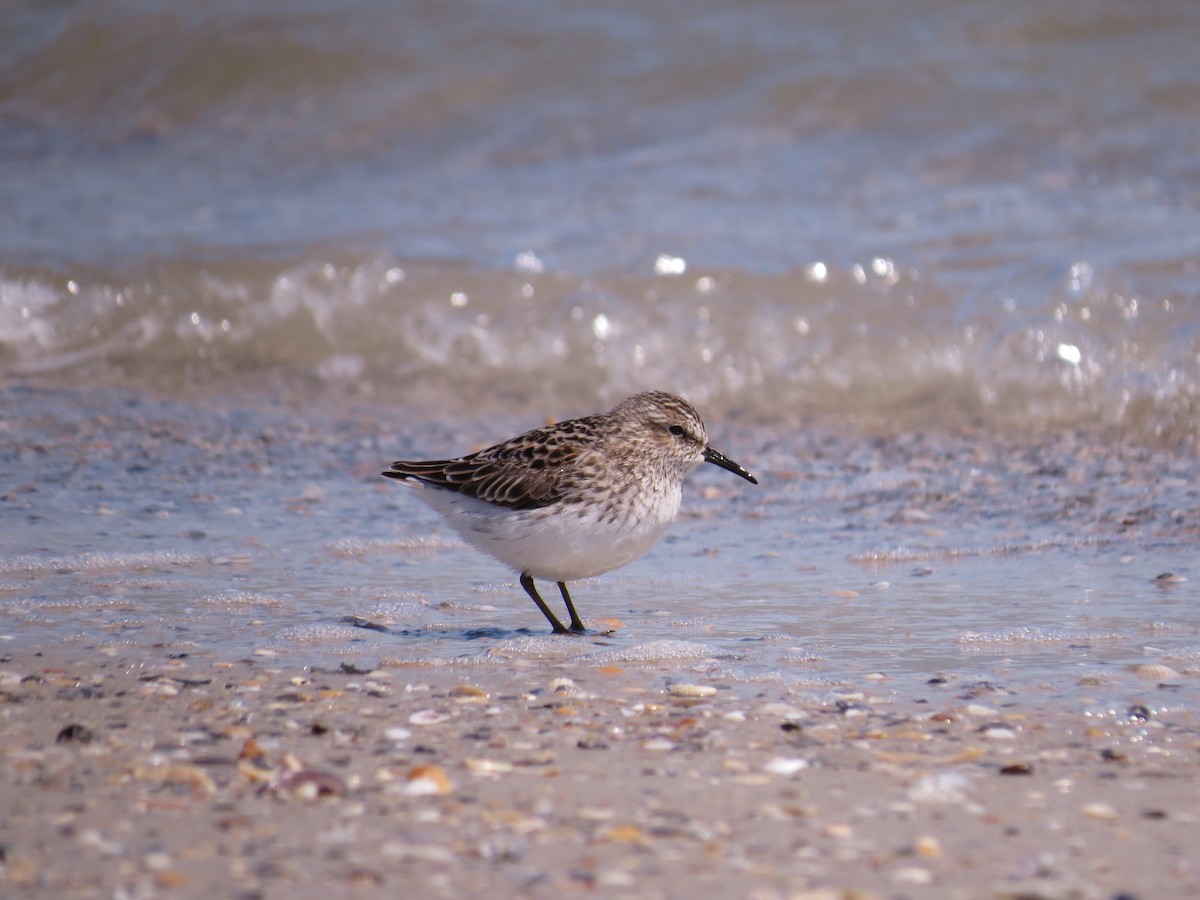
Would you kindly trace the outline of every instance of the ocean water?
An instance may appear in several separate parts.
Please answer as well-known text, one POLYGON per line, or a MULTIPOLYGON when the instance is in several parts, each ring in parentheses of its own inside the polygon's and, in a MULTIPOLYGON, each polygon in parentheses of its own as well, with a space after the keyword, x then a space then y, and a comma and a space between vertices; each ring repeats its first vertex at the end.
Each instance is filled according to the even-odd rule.
POLYGON ((1130 677, 1165 658, 1187 686, 1200 651, 1196 563, 1200 358, 1200 9, 1193 3, 747 2, 425 4, 384 2, 25 2, 12 3, 0 32, 0 527, 0 629, 14 639, 201 641, 239 651, 447 660, 582 652, 713 661, 721 673, 834 681, 863 673, 1068 685, 1096 667, 1130 677), (683 392, 703 409, 717 445, 761 476, 760 488, 697 473, 683 521, 645 561, 577 589, 583 614, 623 620, 606 647, 544 643, 537 614, 501 569, 437 530, 437 520, 376 477, 393 457, 461 453, 552 418, 595 411, 647 386, 683 392), (386 620, 391 633, 349 628, 346 613, 386 620))
POLYGON ((1075 2, 995 5, 946 2, 742 3, 487 4, 212 2, 194 8, 145 0, 103 3, 17 3, 0 38, 0 372, 183 384, 268 370, 403 391, 416 402, 478 410, 500 391, 509 407, 539 414, 549 406, 614 400, 642 385, 667 383, 718 411, 747 408, 764 417, 822 410, 1023 428, 1101 422, 1140 438, 1195 442, 1200 371, 1200 65, 1190 51, 1200 20, 1194 3, 1075 2))

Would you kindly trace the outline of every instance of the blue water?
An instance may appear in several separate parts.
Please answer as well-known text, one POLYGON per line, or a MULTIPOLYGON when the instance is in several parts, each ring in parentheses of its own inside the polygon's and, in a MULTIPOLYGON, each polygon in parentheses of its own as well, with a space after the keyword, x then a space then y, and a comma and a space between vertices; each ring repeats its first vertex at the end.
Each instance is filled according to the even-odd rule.
POLYGON ((498 390, 512 409, 540 415, 548 406, 606 404, 645 386, 671 387, 722 412, 836 411, 952 426, 963 419, 1019 429, 1100 423, 1145 441, 1195 441, 1200 343, 1196 64, 1190 41, 1200 25, 1195 4, 1064 3, 1005 7, 917 0, 888 3, 615 3, 583 8, 544 2, 446 7, 385 2, 207 3, 201 10, 126 0, 107 4, 21 4, 0 44, 0 373, 180 387, 220 381, 234 390, 261 372, 397 392, 432 408, 476 408, 498 390))

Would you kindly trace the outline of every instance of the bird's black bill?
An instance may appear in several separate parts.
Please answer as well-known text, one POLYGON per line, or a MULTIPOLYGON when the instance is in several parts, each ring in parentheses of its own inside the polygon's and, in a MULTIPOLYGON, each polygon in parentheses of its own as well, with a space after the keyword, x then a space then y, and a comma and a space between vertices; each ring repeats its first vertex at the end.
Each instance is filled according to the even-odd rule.
POLYGON ((758 484, 757 479, 739 464, 728 458, 719 452, 710 447, 705 449, 704 454, 705 461, 711 463, 736 474, 754 484, 758 484))

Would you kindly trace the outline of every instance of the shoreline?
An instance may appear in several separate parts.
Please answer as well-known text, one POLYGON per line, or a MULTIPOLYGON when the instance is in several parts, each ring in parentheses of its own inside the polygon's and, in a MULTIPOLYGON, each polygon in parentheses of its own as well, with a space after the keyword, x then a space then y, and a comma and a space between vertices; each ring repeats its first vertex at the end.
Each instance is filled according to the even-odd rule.
MULTIPOLYGON (((627 621, 616 648, 524 639, 538 614, 491 563, 429 539, 428 527, 379 483, 379 465, 404 448, 459 445, 462 423, 413 420, 360 403, 265 409, 245 397, 199 405, 128 390, 17 392, 4 447, 21 476, 3 497, 14 543, 4 568, 5 628, 0 641, 0 895, 19 897, 392 897, 418 887, 422 896, 843 898, 1088 898, 1200 896, 1195 643, 1193 457, 1063 435, 1056 439, 909 435, 879 441, 833 429, 729 431, 729 451, 771 475, 771 489, 744 501, 698 481, 657 568, 611 574, 587 594, 585 619, 627 621), (350 615, 400 630, 393 641, 372 641, 344 623, 350 615), (746 673, 787 666, 807 677, 757 680, 746 673), (683 642, 689 657, 645 652, 683 642), (655 602, 668 584, 673 606, 655 602)), ((481 414, 468 421, 468 443, 500 427, 481 414)))
POLYGON ((71 651, 6 647, 0 666, 0 809, 1 881, 8 896, 391 896, 417 886, 427 896, 682 896, 691 893, 752 898, 901 897, 935 891, 945 897, 1034 897, 1197 896, 1200 884, 1192 850, 1200 841, 1196 801, 1200 731, 1192 710, 1131 708, 1103 718, 1010 697, 945 696, 922 707, 876 691, 871 684, 817 701, 776 685, 664 681, 661 667, 520 662, 509 669, 421 666, 316 671, 262 659, 223 660, 213 655, 80 647, 71 651))

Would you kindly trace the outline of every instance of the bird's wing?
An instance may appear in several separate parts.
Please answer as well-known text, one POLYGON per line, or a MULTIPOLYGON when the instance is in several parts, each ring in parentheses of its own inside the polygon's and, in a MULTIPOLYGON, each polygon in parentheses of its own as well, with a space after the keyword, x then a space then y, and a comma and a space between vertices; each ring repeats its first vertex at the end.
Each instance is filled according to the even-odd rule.
POLYGON ((412 478, 431 486, 460 493, 495 505, 517 510, 548 506, 562 499, 567 485, 571 483, 586 453, 586 429, 564 428, 587 420, 577 420, 525 433, 509 441, 460 458, 436 461, 396 461, 383 475, 398 479, 412 478))

